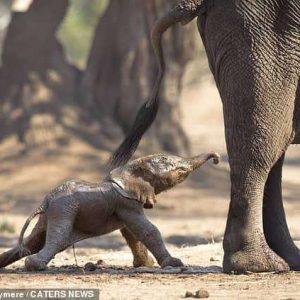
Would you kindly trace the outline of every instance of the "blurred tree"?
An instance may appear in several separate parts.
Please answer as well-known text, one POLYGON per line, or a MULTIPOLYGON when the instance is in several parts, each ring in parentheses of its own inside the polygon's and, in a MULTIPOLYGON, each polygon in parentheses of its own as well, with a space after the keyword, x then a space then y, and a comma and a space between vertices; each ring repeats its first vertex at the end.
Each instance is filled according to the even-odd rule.
POLYGON ((2 0, 0 3, 0 56, 2 52, 2 46, 4 38, 8 25, 10 21, 11 13, 10 9, 12 4, 12 0, 2 0))
MULTIPOLYGON (((106 127, 108 136, 111 130, 111 124, 117 123, 124 132, 129 128, 139 107, 148 97, 152 88, 157 71, 157 67, 150 41, 150 30, 157 18, 174 4, 175 0, 149 0, 145 1, 137 0, 111 0, 107 10, 97 26, 87 66, 83 77, 81 94, 89 106, 96 104, 96 109, 100 114, 102 124, 106 127)), ((178 25, 172 28, 165 36, 165 50, 168 68, 164 84, 160 95, 162 99, 159 114, 155 124, 148 134, 148 140, 152 142, 157 141, 156 145, 165 150, 175 152, 188 152, 189 146, 188 140, 180 124, 179 98, 181 90, 181 84, 187 62, 194 57, 195 52, 194 37, 196 29, 192 26, 183 27, 178 25)))
POLYGON ((68 12, 63 22, 60 27, 57 35, 59 39, 63 44, 65 48, 67 54, 71 61, 75 63, 79 67, 82 69, 85 67, 88 54, 90 47, 91 42, 93 38, 94 29, 99 19, 105 10, 108 2, 108 0, 90 0, 86 1, 78 0, 70 0, 68 12))
POLYGON ((29 146, 49 141, 54 141, 60 134, 60 116, 62 103, 60 99, 73 98, 74 88, 74 69, 66 64, 61 46, 56 39, 55 35, 58 28, 65 15, 68 5, 68 0, 34 0, 28 10, 24 12, 13 12, 3 47, 2 58, 2 66, 0 70, 0 124, 1 128, 0 139, 12 133, 16 134, 20 142, 29 146))
MULTIPOLYGON (((56 144, 74 135, 86 140, 100 147, 108 147, 113 150, 131 124, 139 107, 148 97, 152 88, 157 71, 157 67, 150 41, 150 31, 156 19, 173 4, 174 0, 110 0, 108 6, 96 27, 92 44, 88 44, 90 33, 84 37, 85 48, 72 46, 71 40, 79 45, 80 38, 75 36, 77 31, 79 37, 85 31, 82 27, 92 27, 101 14, 108 0, 72 1, 73 9, 72 18, 65 22, 61 30, 70 1, 66 0, 34 0, 26 11, 13 13, 4 43, 2 57, 3 64, 0 70, 0 139, 15 134, 20 142, 28 148, 35 145, 56 144), (63 41, 72 56, 81 60, 91 45, 86 69, 82 72, 70 64, 66 58, 63 47, 56 37, 59 31, 59 38, 70 36, 63 41), (72 28, 72 21, 76 23, 75 29, 72 28)), ((164 40, 168 68, 164 84, 161 91, 162 104, 155 124, 148 133, 147 145, 173 152, 187 152, 189 148, 188 140, 180 124, 180 112, 179 99, 184 71, 188 61, 194 57, 195 50, 194 43, 195 27, 191 26, 184 27, 176 26, 167 32, 164 40)))

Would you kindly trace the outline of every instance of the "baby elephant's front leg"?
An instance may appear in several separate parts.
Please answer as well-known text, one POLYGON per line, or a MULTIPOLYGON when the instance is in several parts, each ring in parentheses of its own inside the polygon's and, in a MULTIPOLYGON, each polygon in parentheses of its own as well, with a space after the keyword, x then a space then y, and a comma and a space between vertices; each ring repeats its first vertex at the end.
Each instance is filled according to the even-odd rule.
POLYGON ((180 259, 172 257, 166 248, 163 241, 160 233, 158 229, 148 220, 144 214, 143 208, 142 204, 136 201, 124 198, 125 205, 121 205, 120 209, 118 207, 117 213, 119 217, 125 224, 135 236, 139 241, 141 241, 154 256, 161 267, 172 266, 174 267, 183 266, 183 264, 180 259))

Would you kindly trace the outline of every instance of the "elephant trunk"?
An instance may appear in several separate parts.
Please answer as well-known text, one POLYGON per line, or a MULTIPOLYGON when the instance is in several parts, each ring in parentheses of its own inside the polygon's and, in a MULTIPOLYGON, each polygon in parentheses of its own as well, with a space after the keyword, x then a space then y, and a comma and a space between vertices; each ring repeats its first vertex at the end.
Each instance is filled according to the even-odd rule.
POLYGON ((191 159, 191 163, 192 163, 193 170, 195 170, 200 167, 209 160, 212 159, 214 164, 218 164, 220 159, 220 155, 218 153, 212 152, 211 153, 207 153, 196 156, 191 159))

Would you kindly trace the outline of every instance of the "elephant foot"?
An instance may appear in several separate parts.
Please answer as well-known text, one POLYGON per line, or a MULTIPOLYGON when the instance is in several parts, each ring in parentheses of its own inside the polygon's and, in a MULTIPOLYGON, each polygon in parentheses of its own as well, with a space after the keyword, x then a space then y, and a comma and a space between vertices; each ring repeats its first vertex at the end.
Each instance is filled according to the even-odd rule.
POLYGON ((138 242, 132 250, 134 258, 133 262, 133 266, 136 267, 151 267, 154 265, 155 261, 149 255, 146 247, 140 242, 138 242))
POLYGON ((35 254, 27 257, 25 261, 25 269, 28 271, 42 271, 46 270, 47 266, 47 263, 38 257, 39 256, 35 254))
POLYGON ((300 264, 296 264, 298 265, 290 265, 290 270, 293 271, 300 271, 300 264))
POLYGON ((282 249, 281 251, 277 251, 274 249, 276 253, 278 253, 288 264, 290 268, 290 270, 295 271, 300 271, 300 250, 294 245, 289 248, 282 249))
POLYGON ((153 266, 155 262, 152 258, 147 255, 148 256, 134 257, 133 266, 137 268, 138 267, 151 267, 153 266))
POLYGON ((143 244, 138 240, 136 238, 132 233, 127 227, 121 229, 122 236, 124 237, 132 252, 134 258, 133 261, 133 266, 136 267, 152 267, 155 263, 153 259, 149 256, 148 251, 144 244, 143 244))
POLYGON ((162 261, 162 263, 160 264, 162 268, 164 268, 168 266, 175 267, 180 267, 184 266, 184 265, 180 259, 169 256, 170 257, 168 257, 162 261))
POLYGON ((228 273, 241 274, 249 272, 257 273, 262 272, 276 272, 280 273, 283 272, 287 272, 290 270, 289 265, 266 245, 264 247, 260 247, 255 249, 252 248, 248 250, 241 250, 234 253, 225 253, 223 261, 223 269, 224 273, 228 273))
POLYGON ((294 243, 290 235, 287 227, 283 228, 278 226, 273 226, 272 230, 268 228, 265 232, 266 239, 269 246, 273 251, 287 262, 291 270, 296 271, 300 271, 300 251, 298 247, 294 243))

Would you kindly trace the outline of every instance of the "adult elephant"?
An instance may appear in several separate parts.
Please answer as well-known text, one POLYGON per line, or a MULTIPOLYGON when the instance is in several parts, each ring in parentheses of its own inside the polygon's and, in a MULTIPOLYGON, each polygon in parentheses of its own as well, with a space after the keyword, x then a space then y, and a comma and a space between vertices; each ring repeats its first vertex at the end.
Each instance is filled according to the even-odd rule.
POLYGON ((223 245, 224 249, 223 268, 225 272, 251 272, 300 270, 300 252, 292 240, 287 226, 282 202, 281 175, 285 152, 290 143, 300 143, 300 4, 299 0, 182 0, 155 25, 152 36, 156 53, 160 64, 160 72, 151 99, 140 109, 133 127, 122 144, 113 156, 112 165, 121 164, 128 160, 135 150, 141 137, 153 121, 157 112, 159 101, 157 96, 164 69, 164 63, 161 45, 161 36, 166 29, 177 22, 187 23, 197 16, 199 32, 204 43, 210 66, 223 102, 226 140, 231 172, 231 200, 223 245))

